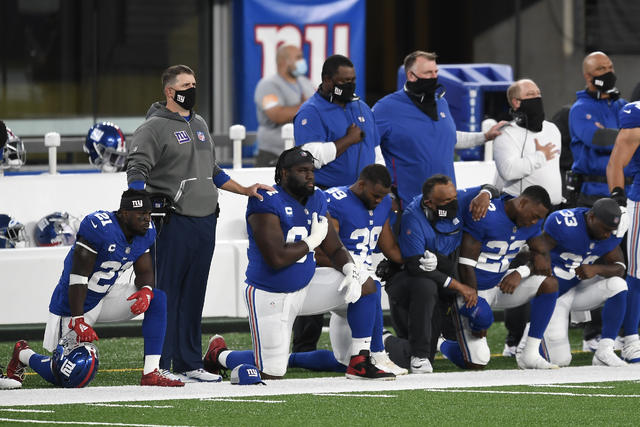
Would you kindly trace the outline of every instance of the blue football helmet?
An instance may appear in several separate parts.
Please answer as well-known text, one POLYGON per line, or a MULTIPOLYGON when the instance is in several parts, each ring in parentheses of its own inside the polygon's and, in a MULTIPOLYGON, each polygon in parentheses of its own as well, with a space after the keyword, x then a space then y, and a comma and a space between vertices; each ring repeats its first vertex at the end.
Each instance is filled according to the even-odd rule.
POLYGON ((55 212, 44 217, 38 221, 34 230, 34 241, 37 246, 69 246, 74 244, 75 240, 76 230, 69 219, 73 218, 66 212, 55 212))
POLYGON ((0 151, 0 168, 5 169, 11 168, 16 169, 22 167, 26 162, 26 152, 22 140, 8 128, 6 128, 7 137, 7 141, 0 151))
POLYGON ((77 343, 77 335, 73 336, 73 330, 67 336, 63 337, 53 353, 52 360, 52 371, 58 385, 65 388, 79 388, 84 387, 90 383, 98 370, 99 365, 98 350, 96 346, 91 343, 83 342, 77 343))
POLYGON ((459 309, 460 313, 469 319, 470 328, 474 331, 480 331, 489 329, 494 320, 492 309, 486 300, 482 297, 478 297, 477 303, 474 307, 468 308, 465 306, 459 309))
POLYGON ((118 126, 110 122, 95 123, 89 130, 84 147, 84 151, 88 153, 90 163, 100 168, 104 172, 117 172, 122 170, 125 165, 127 154, 124 135, 118 126))
POLYGON ((9 248, 24 247, 28 246, 28 240, 26 234, 24 225, 19 222, 8 215, 4 214, 0 214, 0 248, 9 248))

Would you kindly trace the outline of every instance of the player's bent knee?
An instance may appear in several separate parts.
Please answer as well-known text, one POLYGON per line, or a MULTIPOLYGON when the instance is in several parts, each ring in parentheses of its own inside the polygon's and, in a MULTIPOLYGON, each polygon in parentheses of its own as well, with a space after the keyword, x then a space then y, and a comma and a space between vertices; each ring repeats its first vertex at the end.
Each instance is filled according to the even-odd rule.
POLYGON ((611 277, 606 280, 606 288, 609 294, 609 298, 621 292, 628 290, 627 283, 623 278, 615 276, 617 277, 611 277))
POLYGON ((569 366, 572 360, 572 356, 570 351, 567 352, 563 351, 558 354, 556 354, 550 353, 550 357, 549 358, 551 363, 555 364, 560 367, 564 367, 569 366))
POLYGON ((489 363, 490 359, 490 350, 486 342, 486 338, 481 338, 483 339, 478 339, 475 343, 469 342, 468 346, 469 356, 470 360, 466 360, 466 364, 476 366, 476 367, 468 369, 481 369, 480 366, 483 367, 489 363))
POLYGON ((543 281, 539 287, 539 291, 538 294, 545 293, 553 293, 558 292, 559 287, 557 279, 554 277, 546 277, 543 281))
POLYGON ((287 368, 286 363, 283 365, 280 363, 269 363, 270 365, 262 367, 262 372, 270 378, 273 379, 282 378, 286 373, 287 368))

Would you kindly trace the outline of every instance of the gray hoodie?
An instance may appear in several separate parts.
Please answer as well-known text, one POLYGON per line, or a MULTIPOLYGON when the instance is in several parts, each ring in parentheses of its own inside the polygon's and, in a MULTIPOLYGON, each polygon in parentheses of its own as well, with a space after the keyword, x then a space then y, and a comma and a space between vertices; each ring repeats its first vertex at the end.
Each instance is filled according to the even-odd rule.
POLYGON ((215 162, 214 144, 207 125, 203 118, 193 112, 188 122, 178 114, 166 109, 166 102, 154 102, 147 113, 145 122, 137 128, 133 135, 129 150, 127 169, 127 179, 129 184, 134 181, 145 181, 147 192, 164 194, 172 199, 179 214, 197 217, 204 217, 215 212, 218 199, 218 190, 213 181, 213 177, 224 172, 215 162))

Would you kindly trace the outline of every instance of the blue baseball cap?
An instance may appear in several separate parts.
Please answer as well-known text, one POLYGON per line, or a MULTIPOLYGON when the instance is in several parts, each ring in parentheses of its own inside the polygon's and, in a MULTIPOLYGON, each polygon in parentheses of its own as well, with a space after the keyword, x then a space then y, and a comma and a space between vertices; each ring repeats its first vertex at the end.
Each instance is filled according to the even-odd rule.
POLYGON ((230 376, 230 380, 231 384, 244 385, 250 385, 259 384, 266 385, 261 379, 260 373, 257 367, 253 365, 249 364, 242 364, 235 367, 232 371, 230 376))
POLYGON ((478 297, 477 304, 469 309, 463 305, 459 310, 460 314, 468 317, 471 329, 475 331, 479 331, 488 329, 494 321, 493 313, 487 301, 482 297, 478 297))

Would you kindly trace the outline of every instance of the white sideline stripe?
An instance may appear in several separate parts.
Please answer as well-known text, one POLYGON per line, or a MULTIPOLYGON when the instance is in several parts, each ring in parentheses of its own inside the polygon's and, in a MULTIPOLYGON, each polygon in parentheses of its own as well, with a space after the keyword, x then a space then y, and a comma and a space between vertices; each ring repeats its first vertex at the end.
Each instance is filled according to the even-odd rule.
POLYGON ((13 419, 5 418, 0 418, 0 421, 3 421, 19 423, 47 424, 61 424, 94 425, 117 426, 145 427, 192 427, 190 426, 173 426, 169 425, 147 424, 114 423, 102 422, 76 421, 63 421, 41 420, 13 419))
POLYGON ((236 402, 242 402, 263 403, 286 403, 286 401, 284 400, 269 400, 249 399, 245 399, 225 398, 204 398, 199 400, 204 401, 213 401, 236 402))
POLYGON ((141 405, 123 404, 119 404, 97 403, 89 403, 86 405, 90 406, 111 407, 115 407, 138 408, 156 408, 160 409, 167 408, 174 408, 174 406, 168 405, 147 405, 139 404, 141 405))
POLYGON ((86 403, 98 403, 156 401, 185 399, 274 396, 321 393, 359 393, 423 389, 456 389, 468 387, 486 387, 516 385, 573 383, 574 384, 640 380, 640 366, 629 365, 622 367, 607 367, 591 366, 571 367, 549 370, 504 370, 466 371, 400 376, 394 381, 356 381, 341 377, 331 377, 298 379, 264 380, 269 385, 262 387, 244 387, 231 384, 227 381, 219 383, 189 383, 180 388, 164 387, 127 386, 109 387, 90 387, 79 389, 56 389, 54 394, 51 388, 0 390, 0 407, 13 407, 86 403))
POLYGON ((531 384, 530 387, 534 387, 557 388, 571 388, 594 389, 611 389, 616 388, 613 386, 603 386, 587 385, 589 386, 581 385, 572 385, 552 384, 531 384))
POLYGON ((312 395, 319 396, 326 396, 331 397, 335 396, 344 397, 365 397, 386 398, 393 398, 397 397, 396 395, 376 394, 356 394, 348 393, 350 394, 340 393, 315 393, 312 395))
POLYGON ((8 412, 29 413, 53 413, 56 411, 52 410, 48 410, 28 409, 22 409, 4 408, 0 408, 0 411, 4 412, 8 412))
POLYGON ((559 396, 582 397, 597 397, 620 398, 640 398, 640 394, 636 395, 624 395, 602 394, 587 394, 563 392, 538 392, 516 391, 494 390, 481 390, 459 389, 431 389, 426 391, 432 392, 455 393, 468 393, 491 394, 504 394, 527 395, 546 395, 559 396))

